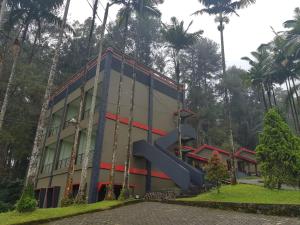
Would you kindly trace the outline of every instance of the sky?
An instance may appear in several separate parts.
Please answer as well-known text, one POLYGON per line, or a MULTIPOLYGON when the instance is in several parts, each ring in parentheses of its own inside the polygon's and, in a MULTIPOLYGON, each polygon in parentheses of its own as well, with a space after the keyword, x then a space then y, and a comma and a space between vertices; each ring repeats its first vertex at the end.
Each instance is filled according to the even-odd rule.
MULTIPOLYGON (((260 44, 270 42, 274 36, 271 26, 277 31, 285 30, 282 25, 284 21, 288 20, 293 18, 293 12, 296 7, 300 7, 300 0, 257 0, 257 3, 239 11, 239 17, 235 15, 230 16, 230 23, 225 28, 225 46, 226 62, 228 66, 235 65, 244 69, 248 69, 249 65, 244 61, 240 57, 249 56, 251 51, 255 51, 260 44)), ((196 0, 187 0, 183 1, 177 0, 166 0, 159 8, 162 13, 162 21, 167 24, 172 16, 185 21, 186 27, 192 19, 194 21, 190 31, 204 30, 203 36, 211 39, 220 44, 220 35, 217 29, 217 26, 214 21, 214 16, 205 15, 197 16, 192 16, 192 13, 202 8, 202 5, 196 0)), ((94 0, 72 0, 70 8, 68 20, 71 21, 76 20, 83 21, 93 13, 88 3, 89 2, 92 4, 94 0)), ((118 10, 118 6, 115 6, 110 10, 109 21, 113 20, 118 10)), ((102 18, 105 10, 101 7, 106 5, 107 0, 100 0, 102 4, 99 7, 98 15, 102 18)))

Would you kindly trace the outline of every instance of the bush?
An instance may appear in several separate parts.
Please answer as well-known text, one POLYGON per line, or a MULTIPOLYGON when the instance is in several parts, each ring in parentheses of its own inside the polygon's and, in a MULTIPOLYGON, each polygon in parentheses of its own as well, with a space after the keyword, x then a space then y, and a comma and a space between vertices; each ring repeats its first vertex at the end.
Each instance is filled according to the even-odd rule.
POLYGON ((259 144, 256 149, 257 153, 257 157, 265 183, 265 186, 269 188, 276 188, 280 189, 283 183, 290 184, 296 184, 299 182, 300 158, 300 139, 295 135, 291 131, 287 124, 281 116, 276 109, 270 109, 266 114, 264 120, 264 128, 262 132, 259 137, 259 144))
POLYGON ((8 203, 6 203, 2 201, 0 201, 0 214, 2 212, 6 212, 12 210, 13 209, 13 205, 12 205, 8 203))
POLYGON ((61 207, 67 207, 73 205, 75 203, 75 199, 73 197, 69 197, 67 198, 63 198, 61 201, 61 207))
POLYGON ((28 185, 24 190, 24 191, 20 199, 17 203, 16 206, 16 210, 19 212, 30 212, 35 210, 37 206, 37 202, 34 196, 33 186, 32 185, 28 185))

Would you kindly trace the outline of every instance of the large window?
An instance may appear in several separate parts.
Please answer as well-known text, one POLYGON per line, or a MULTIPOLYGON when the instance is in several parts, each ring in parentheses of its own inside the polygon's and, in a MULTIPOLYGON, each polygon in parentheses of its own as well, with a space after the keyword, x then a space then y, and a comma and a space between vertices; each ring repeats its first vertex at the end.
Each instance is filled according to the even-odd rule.
POLYGON ((75 124, 71 122, 72 120, 76 122, 78 117, 80 102, 80 98, 78 98, 68 104, 67 107, 66 117, 65 119, 64 128, 65 128, 71 125, 73 125, 75 124))
POLYGON ((53 136, 57 135, 60 125, 63 114, 63 109, 60 109, 60 110, 52 114, 52 120, 50 124, 49 132, 48 136, 53 136))
POLYGON ((71 136, 61 141, 60 148, 60 152, 58 161, 57 165, 57 169, 59 169, 63 168, 68 167, 70 161, 71 153, 73 145, 73 142, 74 136, 71 136))
MULTIPOLYGON (((82 119, 84 119, 88 118, 90 109, 91 107, 93 91, 93 88, 87 91, 85 95, 85 99, 84 110, 82 119)), ((100 94, 101 82, 98 89, 98 93, 96 103, 96 109, 98 109, 100 102, 100 96, 99 92, 100 94)))
MULTIPOLYGON (((77 157, 76 164, 79 165, 82 163, 84 155, 85 147, 86 147, 87 135, 87 130, 85 129, 80 132, 80 136, 78 152, 77 157)), ((89 159, 91 160, 92 158, 92 154, 93 154, 96 141, 96 134, 95 136, 96 130, 95 132, 96 127, 93 127, 93 131, 91 143, 90 155, 89 159)))
POLYGON ((50 173, 52 168, 54 159, 55 151, 55 144, 49 146, 48 145, 45 149, 44 161, 43 162, 42 171, 40 172, 45 173, 50 173))

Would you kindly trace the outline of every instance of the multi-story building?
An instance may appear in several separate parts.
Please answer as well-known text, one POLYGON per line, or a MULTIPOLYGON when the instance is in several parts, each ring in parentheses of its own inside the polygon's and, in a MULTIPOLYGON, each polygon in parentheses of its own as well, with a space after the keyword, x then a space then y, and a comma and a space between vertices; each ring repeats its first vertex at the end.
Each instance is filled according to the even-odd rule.
MULTIPOLYGON (((50 120, 44 145, 36 192, 40 200, 40 207, 46 196, 48 208, 57 206, 65 188, 67 172, 74 140, 75 126, 71 121, 77 118, 80 100, 80 88, 84 85, 85 96, 84 105, 84 111, 80 125, 81 130, 74 178, 74 191, 78 190, 84 149, 85 145, 89 113, 96 67, 96 60, 88 63, 88 70, 85 74, 84 68, 57 90, 51 98, 48 113, 50 120)), ((133 72, 136 72, 136 82, 133 131, 133 142, 143 140, 151 144, 160 137, 165 135, 176 128, 176 117, 174 113, 177 109, 177 99, 178 95, 176 83, 169 78, 153 70, 138 63, 126 56, 125 63, 123 86, 121 96, 121 106, 115 184, 115 192, 117 196, 120 191, 123 180, 125 157, 128 139, 128 122, 130 107, 130 99, 133 80, 133 72)), ((101 76, 96 111, 94 118, 94 124, 92 142, 89 160, 87 186, 89 202, 93 202, 103 199, 111 165, 114 127, 116 119, 117 97, 121 67, 122 55, 109 48, 102 57, 101 68, 101 76)), ((130 168, 130 186, 135 195, 143 195, 146 190, 159 190, 174 187, 175 185, 168 175, 148 163, 143 157, 132 157, 130 168)), ((183 90, 179 94, 183 100, 183 90)))

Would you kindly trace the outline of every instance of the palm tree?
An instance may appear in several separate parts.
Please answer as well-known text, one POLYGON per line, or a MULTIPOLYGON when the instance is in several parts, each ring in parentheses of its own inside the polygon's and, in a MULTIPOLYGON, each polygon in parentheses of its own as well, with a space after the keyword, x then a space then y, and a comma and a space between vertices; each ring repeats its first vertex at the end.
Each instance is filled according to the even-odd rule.
POLYGON ((7 18, 7 0, 2 0, 0 14, 0 31, 2 31, 7 18))
MULTIPOLYGON (((143 10, 150 12, 157 11, 153 6, 154 2, 155 3, 163 2, 160 0, 144 0, 144 2, 139 0, 125 0, 121 1, 112 0, 112 3, 120 4, 122 7, 118 13, 119 25, 124 25, 123 34, 122 52, 125 54, 128 31, 128 26, 129 20, 133 12, 138 12, 142 5, 143 10)), ((123 54, 122 58, 121 69, 118 92, 116 114, 117 118, 115 123, 114 132, 113 142, 112 157, 112 166, 110 170, 109 177, 109 183, 106 192, 105 200, 111 200, 116 198, 113 191, 115 172, 116 157, 118 144, 118 135, 120 119, 120 103, 123 83, 123 79, 125 62, 125 55, 123 54)), ((129 170, 129 165, 126 170, 124 176, 129 170)), ((135 86, 133 83, 133 89, 135 86)))
MULTIPOLYGON (((224 34, 225 24, 230 22, 227 16, 231 14, 237 14, 237 10, 238 10, 256 2, 256 0, 218 0, 214 1, 208 0, 197 0, 202 4, 203 4, 205 8, 201 10, 196 11, 194 14, 196 15, 206 13, 210 15, 216 15, 216 19, 215 21, 219 23, 218 29, 220 32, 222 61, 223 77, 227 76, 226 75, 226 62, 225 57, 224 38, 224 34)), ((234 153, 235 149, 234 145, 232 128, 231 123, 230 100, 229 94, 227 89, 225 87, 225 99, 226 117, 229 136, 229 141, 231 148, 231 183, 236 185, 236 177, 234 157, 234 153)))
POLYGON ((100 72, 101 60, 103 49, 104 34, 105 32, 106 26, 109 10, 110 7, 115 4, 120 4, 124 1, 120 0, 114 0, 110 2, 112 3, 107 3, 104 16, 103 22, 101 27, 100 36, 99 47, 99 51, 97 60, 97 64, 95 80, 94 81, 93 92, 90 111, 89 113, 89 117, 87 133, 87 142, 85 147, 83 163, 82 164, 82 169, 79 189, 78 194, 76 197, 76 202, 80 203, 81 202, 85 202, 86 184, 87 174, 87 170, 89 158, 89 153, 91 146, 92 133, 94 118, 96 104, 98 87, 100 78, 100 72))
POLYGON ((15 19, 11 19, 12 26, 16 21, 18 21, 22 18, 23 27, 24 27, 22 32, 21 39, 21 44, 17 37, 14 43, 14 47, 18 46, 18 54, 14 54, 14 58, 6 91, 1 110, 0 115, 0 132, 2 129, 3 123, 9 101, 11 90, 12 84, 14 80, 17 65, 20 53, 22 49, 22 46, 26 38, 28 30, 30 24, 36 22, 41 25, 41 21, 54 24, 60 24, 62 23, 61 19, 56 16, 53 12, 62 4, 62 0, 48 1, 37 0, 29 1, 21 1, 17 0, 12 2, 11 9, 10 17, 15 19))
POLYGON ((39 159, 40 155, 41 142, 45 133, 46 118, 46 114, 50 100, 50 96, 52 91, 57 68, 60 54, 60 49, 63 39, 64 29, 67 21, 67 17, 71 0, 66 0, 66 3, 62 23, 59 30, 59 36, 55 47, 55 51, 50 71, 47 85, 44 96, 44 100, 42 106, 35 137, 34 142, 33 148, 31 156, 27 175, 26 180, 26 186, 28 183, 33 184, 35 183, 40 161, 39 159))
POLYGON ((183 21, 179 22, 176 17, 171 17, 171 25, 164 25, 163 34, 164 39, 169 43, 169 47, 172 51, 172 59, 174 64, 175 72, 175 76, 177 84, 177 118, 178 140, 178 148, 180 157, 182 160, 182 154, 181 150, 182 146, 181 141, 181 110, 180 91, 182 91, 182 86, 180 83, 180 58, 179 58, 181 51, 191 46, 196 42, 199 37, 203 32, 202 30, 192 33, 187 33, 192 24, 191 21, 185 30, 183 21))
POLYGON ((270 59, 270 55, 268 51, 267 50, 265 45, 261 45, 255 52, 251 52, 252 58, 254 59, 252 59, 248 57, 242 57, 242 60, 247 60, 251 67, 248 73, 248 77, 250 81, 254 88, 256 88, 258 92, 260 97, 262 97, 264 105, 266 112, 272 105, 269 93, 268 98, 269 104, 267 103, 265 94, 266 86, 267 86, 271 85, 267 81, 271 80, 266 78, 270 75, 270 68, 271 64, 270 59))
MULTIPOLYGON (((84 83, 83 81, 79 91, 81 91, 80 98, 79 109, 76 121, 75 122, 75 132, 73 144, 69 163, 65 189, 64 192, 64 196, 62 200, 63 204, 62 205, 66 202, 67 203, 69 203, 72 198, 73 179, 75 167, 75 163, 79 145, 80 129, 80 122, 82 118, 84 107, 85 90, 84 88, 86 83, 86 79, 84 77, 84 83)), ((93 8, 92 22, 90 28, 89 36, 88 40, 86 58, 85 63, 85 67, 83 76, 85 77, 88 69, 88 63, 90 55, 91 47, 92 37, 94 30, 98 4, 98 0, 95 0, 93 8)))
MULTIPOLYGON (((133 66, 133 81, 130 100, 130 111, 128 127, 128 142, 126 152, 126 157, 124 175, 124 179, 122 189, 120 196, 120 199, 127 199, 130 197, 129 182, 129 175, 130 161, 132 149, 132 139, 133 115, 135 103, 134 99, 135 99, 136 74, 135 71, 135 63, 133 66)), ((154 7, 154 4, 163 3, 163 0, 157 1, 153 1, 135 0, 131 1, 127 7, 131 7, 130 14, 135 12, 138 19, 138 25, 136 33, 137 39, 136 37, 137 44, 136 42, 135 57, 136 61, 138 56, 138 51, 140 47, 140 31, 142 24, 143 20, 147 16, 154 16, 158 17, 162 14, 154 7)))

